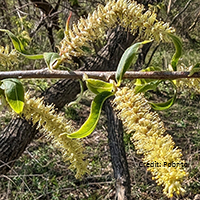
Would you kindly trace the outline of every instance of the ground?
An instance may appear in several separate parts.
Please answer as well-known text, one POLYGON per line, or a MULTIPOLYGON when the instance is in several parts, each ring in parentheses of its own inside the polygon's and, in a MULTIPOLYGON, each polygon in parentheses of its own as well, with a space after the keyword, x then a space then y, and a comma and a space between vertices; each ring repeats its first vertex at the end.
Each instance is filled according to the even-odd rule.
MULTIPOLYGON (((102 199, 114 199, 115 191, 115 185, 110 157, 106 128, 106 118, 103 112, 99 123, 95 131, 88 137, 84 139, 84 144, 89 164, 90 174, 86 174, 82 179, 78 180, 74 177, 75 173, 67 168, 70 164, 63 162, 61 154, 42 133, 38 134, 36 139, 28 146, 26 150, 9 173, 0 177, 0 195, 1 199, 15 199, 19 200, 24 199, 69 199, 67 200, 76 199, 84 200, 89 199, 93 200, 102 199)), ((200 138, 200 125, 198 120, 200 116, 199 105, 200 96, 186 92, 178 95, 177 103, 167 111, 158 112, 164 123, 168 133, 172 135, 177 147, 182 148, 183 157, 189 165, 187 169, 189 173, 189 177, 183 182, 187 192, 184 197, 174 198, 172 199, 193 199, 195 195, 199 193, 200 183, 200 164, 199 160, 200 138)), ((147 199, 152 200, 165 200, 169 199, 162 194, 162 186, 157 186, 155 182, 151 178, 151 174, 146 169, 145 165, 139 165, 142 160, 142 156, 137 155, 132 144, 129 140, 130 135, 125 134, 124 139, 126 146, 127 158, 129 166, 131 178, 132 194, 133 198, 139 200, 147 199)), ((64 111, 66 118, 72 119, 74 124, 77 128, 84 122, 89 114, 89 108, 91 96, 87 91, 80 103, 69 108, 65 107, 64 111)), ((3 112, 1 118, 1 122, 3 126, 7 124, 9 120, 9 116, 7 112, 3 112)), ((155 93, 147 96, 150 99, 155 99, 155 93)))

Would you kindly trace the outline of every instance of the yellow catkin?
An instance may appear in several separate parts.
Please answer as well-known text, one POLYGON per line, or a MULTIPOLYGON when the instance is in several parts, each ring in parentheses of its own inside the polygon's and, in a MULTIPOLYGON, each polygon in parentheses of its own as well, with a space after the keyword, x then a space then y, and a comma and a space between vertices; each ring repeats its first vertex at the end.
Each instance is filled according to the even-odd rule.
MULTIPOLYGON (((186 91, 193 92, 191 91, 198 93, 199 95, 200 91, 200 78, 185 78, 183 79, 178 79, 176 80, 176 84, 179 89, 179 90, 184 91, 184 90, 186 91)), ((179 66, 178 69, 180 71, 190 71, 188 67, 179 66)))
POLYGON ((120 118, 125 126, 127 133, 134 133, 130 140, 133 142, 138 153, 144 155, 143 161, 146 165, 152 163, 156 164, 148 167, 152 174, 157 183, 164 186, 163 192, 169 197, 173 196, 174 192, 177 194, 184 193, 185 190, 182 188, 181 184, 184 178, 187 174, 183 167, 185 162, 181 159, 181 150, 174 148, 174 143, 171 136, 165 133, 164 125, 156 112, 150 112, 151 108, 147 101, 141 93, 137 94, 134 93, 134 89, 125 87, 116 92, 114 101, 113 102, 120 118), (168 164, 164 167, 164 163, 173 163, 173 167, 169 167, 168 164))
POLYGON ((0 46, 0 66, 2 65, 4 67, 13 67, 14 62, 15 63, 18 63, 19 62, 18 57, 17 51, 15 50, 13 50, 9 51, 9 46, 3 47, 4 46, 0 46))
POLYGON ((39 128, 46 132, 47 136, 52 138, 53 143, 62 151, 65 160, 69 160, 71 164, 69 168, 76 169, 76 177, 78 178, 88 171, 87 168, 88 163, 85 160, 84 162, 85 156, 83 153, 84 149, 81 142, 77 139, 76 140, 68 138, 66 134, 71 134, 74 130, 71 123, 68 121, 66 121, 62 115, 56 113, 54 109, 54 106, 50 105, 45 106, 43 100, 40 98, 31 98, 29 97, 29 93, 26 93, 25 98, 25 103, 22 115, 28 120, 29 120, 31 119, 34 125, 37 124, 37 128, 40 129, 39 128))
POLYGON ((176 31, 166 23, 156 20, 157 15, 151 10, 145 10, 143 5, 139 4, 135 1, 125 0, 111 0, 104 6, 100 4, 92 14, 88 14, 88 16, 86 19, 80 18, 77 24, 73 24, 72 29, 66 32, 64 38, 61 42, 60 51, 61 58, 61 62, 64 61, 70 62, 72 56, 78 57, 81 56, 86 55, 86 51, 83 50, 83 47, 90 47, 91 42, 101 38, 105 35, 105 31, 109 28, 113 28, 118 24, 127 29, 134 34, 139 28, 139 36, 148 39, 153 39, 158 41, 163 40, 168 40, 167 34, 176 31))

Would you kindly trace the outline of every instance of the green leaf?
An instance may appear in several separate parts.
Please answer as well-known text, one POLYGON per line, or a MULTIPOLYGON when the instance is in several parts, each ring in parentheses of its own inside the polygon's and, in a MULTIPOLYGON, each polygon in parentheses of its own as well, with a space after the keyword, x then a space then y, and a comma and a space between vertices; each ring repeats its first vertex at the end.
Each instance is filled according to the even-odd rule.
POLYGON ((43 59, 43 54, 38 54, 32 55, 20 53, 20 54, 28 59, 36 60, 41 59, 43 59))
POLYGON ((119 86, 120 84, 122 79, 125 72, 130 68, 131 64, 136 62, 136 59, 139 47, 144 44, 151 42, 152 41, 145 41, 137 43, 136 43, 131 46, 128 48, 126 50, 123 54, 118 65, 116 73, 115 78, 118 84, 119 86))
POLYGON ((95 79, 85 78, 86 84, 89 90, 95 94, 97 94, 101 93, 105 91, 107 91, 111 92, 113 90, 114 86, 113 84, 115 83, 109 83, 101 80, 95 79))
POLYGON ((102 107, 103 104, 106 99, 113 95, 114 95, 114 93, 107 91, 103 91, 105 92, 100 93, 96 96, 92 102, 91 107, 91 111, 89 116, 85 123, 82 126, 79 130, 69 135, 66 135, 70 138, 82 138, 87 136, 91 134, 94 130, 96 126, 99 119, 102 107))
POLYGON ((191 76, 195 73, 200 72, 200 63, 197 63, 195 66, 194 65, 190 71, 189 75, 187 76, 191 76))
POLYGON ((23 86, 19 80, 17 79, 5 79, 1 81, 3 82, 2 83, 0 87, 3 91, 4 89, 4 94, 6 98, 6 100, 12 109, 18 114, 22 112, 24 105, 24 91, 23 86))
MULTIPOLYGON (((164 80, 146 79, 137 79, 135 83, 136 87, 135 88, 135 94, 142 92, 144 93, 149 90, 155 90, 161 82, 166 81, 164 80)), ((155 103, 151 102, 150 103, 153 109, 158 110, 164 110, 169 108, 173 105, 176 98, 176 87, 173 81, 170 81, 174 89, 174 93, 173 97, 166 102, 159 103, 155 103)), ((149 71, 160 71, 162 70, 158 67, 149 67, 147 68, 142 70, 140 70, 144 72, 149 71)))
POLYGON ((32 55, 31 55, 28 53, 27 52, 24 48, 23 44, 22 43, 13 33, 6 29, 0 29, 0 31, 7 33, 10 38, 12 42, 14 47, 20 54, 29 59, 43 59, 43 55, 42 54, 32 55))
POLYGON ((177 65, 178 61, 182 54, 182 43, 180 39, 176 36, 172 34, 168 34, 171 38, 174 44, 176 51, 172 58, 171 63, 172 67, 174 71, 177 71, 177 65))
POLYGON ((4 91, 1 87, 2 81, 0 81, 0 98, 2 94, 3 95, 4 95, 4 91))
POLYGON ((176 98, 176 94, 174 94, 174 96, 166 102, 158 103, 154 103, 150 102, 151 105, 153 109, 163 111, 161 110, 165 110, 171 107, 174 103, 176 98))
MULTIPOLYGON (((135 88, 135 94, 142 92, 145 92, 149 90, 155 90, 160 83, 161 82, 162 82, 161 80, 149 79, 137 79, 135 83, 136 87, 135 88)), ((162 70, 158 67, 149 67, 147 68, 140 71, 146 72, 144 71, 160 71, 162 70)))
POLYGON ((7 33, 11 40, 15 49, 20 52, 23 53, 25 53, 25 50, 23 44, 21 42, 13 33, 6 29, 0 29, 0 31, 5 32, 7 33))
POLYGON ((135 88, 135 94, 143 92, 143 93, 149 90, 155 90, 159 84, 160 84, 161 80, 154 80, 150 82, 148 82, 146 83, 141 85, 137 85, 135 88))
POLYGON ((174 93, 173 97, 168 100, 167 102, 157 103, 150 102, 151 105, 153 109, 162 111, 163 110, 169 109, 174 103, 176 99, 177 90, 176 86, 173 81, 169 81, 171 82, 174 89, 174 93))
POLYGON ((44 59, 49 69, 54 69, 58 67, 60 62, 60 57, 58 53, 50 52, 46 52, 43 54, 44 58, 44 59))

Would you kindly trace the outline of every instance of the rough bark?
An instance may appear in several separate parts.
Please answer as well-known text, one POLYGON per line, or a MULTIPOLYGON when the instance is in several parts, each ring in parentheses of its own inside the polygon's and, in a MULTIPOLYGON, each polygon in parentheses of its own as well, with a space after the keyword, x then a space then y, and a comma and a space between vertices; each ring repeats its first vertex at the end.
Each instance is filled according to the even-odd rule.
POLYGON ((5 128, 0 137, 0 174, 5 174, 11 167, 14 163, 17 158, 23 153, 27 145, 28 144, 32 141, 37 132, 35 127, 33 126, 32 126, 31 122, 27 122, 27 121, 21 118, 17 118, 13 120, 12 119, 9 125, 5 128))
POLYGON ((59 15, 55 14, 58 10, 60 4, 60 0, 58 0, 57 4, 56 4, 55 8, 48 2, 44 0, 30 0, 34 5, 36 7, 42 10, 42 11, 50 20, 51 21, 48 25, 48 27, 54 28, 53 27, 57 30, 59 30, 60 29, 58 20, 58 16, 59 15))
MULTIPOLYGON (((4 129, 0 135, 0 163, 3 163, 0 167, 0 174, 4 174, 7 173, 14 163, 14 161, 20 157, 22 153, 28 145, 34 138, 34 137, 37 132, 33 126, 22 118, 12 119, 8 126, 4 129), (5 155, 5 148, 7 153, 5 155)), ((89 70, 87 69, 96 70, 115 70, 120 58, 124 51, 132 42, 133 38, 128 36, 130 35, 118 29, 116 29, 111 35, 107 45, 101 50, 96 58, 84 59, 85 65, 82 69, 89 70)), ((46 103, 54 103, 56 108, 60 109, 67 103, 73 101, 76 97, 76 96, 80 91, 79 83, 77 81, 67 80, 60 80, 54 85, 48 89, 42 94, 46 103)))
POLYGON ((58 14, 57 12, 60 4, 60 0, 58 0, 57 4, 56 4, 55 8, 49 3, 47 1, 43 0, 31 0, 35 7, 39 8, 43 12, 46 17, 45 24, 43 21, 43 19, 41 22, 31 34, 32 35, 36 32, 39 27, 44 24, 47 31, 48 35, 47 33, 50 43, 51 47, 53 51, 56 51, 55 42, 53 34, 53 28, 56 28, 54 29, 58 30, 60 29, 59 24, 58 14))
POLYGON ((107 117, 108 123, 107 121, 108 131, 108 141, 110 149, 111 159, 112 165, 114 172, 114 177, 116 180, 116 191, 115 200, 130 200, 131 198, 131 194, 130 177, 126 155, 123 139, 123 129, 121 120, 118 119, 114 111, 113 110, 110 100, 109 99, 105 102, 104 106, 107 117))

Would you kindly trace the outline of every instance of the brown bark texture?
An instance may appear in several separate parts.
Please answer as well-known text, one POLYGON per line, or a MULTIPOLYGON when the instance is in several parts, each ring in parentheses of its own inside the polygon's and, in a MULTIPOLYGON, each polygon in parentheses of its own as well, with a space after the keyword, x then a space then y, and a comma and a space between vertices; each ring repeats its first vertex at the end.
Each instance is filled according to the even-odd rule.
POLYGON ((111 156, 111 160, 114 173, 114 177, 116 180, 116 190, 115 199, 118 200, 130 200, 131 198, 131 191, 130 176, 128 168, 128 164, 127 162, 125 149, 123 139, 123 128, 121 120, 120 121, 113 110, 111 100, 109 99, 105 101, 104 107, 107 117, 108 141, 110 149, 111 156))

